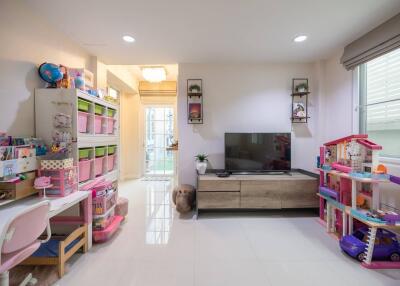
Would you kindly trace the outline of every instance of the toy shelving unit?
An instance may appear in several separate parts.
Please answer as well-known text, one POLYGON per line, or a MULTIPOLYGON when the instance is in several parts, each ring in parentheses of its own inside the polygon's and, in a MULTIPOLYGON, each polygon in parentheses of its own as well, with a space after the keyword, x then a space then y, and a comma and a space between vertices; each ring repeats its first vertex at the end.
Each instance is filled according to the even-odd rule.
POLYGON ((373 175, 379 163, 378 158, 378 152, 382 147, 368 140, 368 135, 353 135, 326 143, 320 149, 320 159, 318 171, 320 172, 320 186, 318 195, 320 199, 320 218, 326 225, 327 232, 335 234, 338 238, 353 233, 353 229, 361 224, 366 225, 369 229, 369 237, 362 264, 365 268, 382 269, 400 269, 400 262, 378 261, 372 261, 376 235, 378 228, 392 230, 400 230, 400 222, 390 223, 379 218, 375 218, 367 215, 367 211, 377 210, 381 208, 380 201, 380 192, 379 185, 383 183, 391 183, 400 184, 399 177, 384 175, 373 175), (360 206, 357 201, 358 196, 363 202, 363 210, 360 206))
POLYGON ((378 261, 372 261, 376 235, 378 228, 392 230, 400 230, 400 225, 399 221, 391 222, 378 218, 367 215, 367 210, 377 210, 381 207, 380 202, 380 194, 379 185, 383 183, 391 183, 400 184, 400 178, 383 174, 373 174, 379 164, 378 157, 378 152, 382 147, 368 140, 368 135, 353 135, 326 143, 320 149, 320 163, 319 161, 320 183, 319 193, 320 201, 320 219, 326 223, 327 232, 336 234, 339 238, 342 236, 353 233, 353 228, 360 224, 365 225, 369 228, 367 248, 366 248, 362 265, 367 268, 380 269, 396 269, 400 268, 400 262, 378 261), (357 201, 359 197, 363 203, 362 209, 357 201))
MULTIPOLYGON (((64 130, 71 134, 72 156, 74 159, 74 164, 78 166, 78 178, 81 177, 83 170, 79 170, 79 149, 89 149, 93 150, 89 154, 90 169, 88 178, 84 181, 80 180, 78 187, 80 191, 87 185, 96 180, 102 179, 114 182, 118 180, 119 174, 119 146, 120 142, 119 131, 119 106, 88 94, 78 89, 47 89, 35 89, 35 116, 36 136, 43 139, 47 145, 52 144, 54 135, 54 117, 58 114, 63 114, 71 117, 72 121, 71 127, 64 130), (113 154, 106 153, 101 172, 96 176, 95 169, 96 147, 106 147, 107 153, 110 147, 114 148, 113 154), (82 113, 79 109, 79 105, 82 100, 88 103, 88 109, 85 113, 86 118, 85 123, 86 128, 82 129, 82 113), (102 107, 102 115, 96 114, 98 106, 102 107), (113 156, 112 160, 109 160, 109 155, 113 156), (113 111, 112 117, 108 112, 113 111), (102 126, 95 125, 100 122, 102 126)), ((90 228, 89 235, 92 233, 90 228)), ((89 225, 91 229, 91 222, 89 225)))

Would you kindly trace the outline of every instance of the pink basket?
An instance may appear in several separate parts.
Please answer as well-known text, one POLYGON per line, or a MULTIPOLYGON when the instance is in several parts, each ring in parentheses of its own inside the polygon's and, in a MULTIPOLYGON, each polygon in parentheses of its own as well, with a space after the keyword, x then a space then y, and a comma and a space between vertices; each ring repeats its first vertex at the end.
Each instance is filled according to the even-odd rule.
POLYGON ((108 155, 107 158, 108 172, 112 171, 114 169, 115 165, 115 154, 113 155, 108 155))
POLYGON ((87 133, 88 121, 89 114, 85 112, 78 112, 78 131, 81 133, 87 133))
POLYGON ((107 134, 113 134, 114 132, 114 127, 115 119, 111 117, 108 117, 106 118, 107 122, 107 134))
POLYGON ((91 164, 92 160, 83 159, 85 160, 79 160, 79 182, 83 182, 89 180, 91 176, 91 164))
POLYGON ((102 215, 106 213, 109 209, 116 205, 117 199, 117 191, 115 191, 102 196, 93 198, 92 203, 93 216, 94 215, 102 215))
MULTIPOLYGON (((75 166, 71 168, 49 170, 49 169, 43 170, 45 169, 38 169, 38 177, 42 176, 51 177, 51 181, 52 187, 46 189, 46 196, 51 197, 63 197, 68 195, 78 190, 77 177, 77 171, 75 166)), ((43 190, 39 190, 39 196, 43 196, 43 190)))
POLYGON ((103 230, 93 231, 93 238, 94 242, 102 242, 106 241, 111 238, 113 234, 117 231, 123 218, 122 216, 114 216, 109 226, 107 227, 103 230))
POLYGON ((95 115, 95 134, 103 134, 102 128, 103 126, 103 116, 97 115, 95 115))
POLYGON ((103 164, 105 157, 99 157, 95 158, 95 175, 96 177, 102 175, 103 171, 103 164))

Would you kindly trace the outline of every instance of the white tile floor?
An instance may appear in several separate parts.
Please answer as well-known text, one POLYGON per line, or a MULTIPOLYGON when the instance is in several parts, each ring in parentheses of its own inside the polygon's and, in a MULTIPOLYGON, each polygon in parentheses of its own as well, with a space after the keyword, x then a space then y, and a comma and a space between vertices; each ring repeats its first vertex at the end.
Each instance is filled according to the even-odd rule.
POLYGON ((170 198, 171 182, 153 182, 136 180, 121 184, 120 194, 130 199, 129 215, 126 222, 114 238, 109 242, 94 246, 88 254, 79 257, 72 262, 67 273, 58 285, 106 285, 165 286, 194 285, 198 286, 269 285, 332 285, 337 286, 400 285, 400 271, 396 270, 376 271, 364 269, 356 262, 341 253, 337 242, 326 234, 324 228, 316 222, 316 218, 306 214, 300 215, 295 213, 283 214, 279 213, 225 214, 205 214, 195 221, 189 218, 181 219, 173 208, 170 198))

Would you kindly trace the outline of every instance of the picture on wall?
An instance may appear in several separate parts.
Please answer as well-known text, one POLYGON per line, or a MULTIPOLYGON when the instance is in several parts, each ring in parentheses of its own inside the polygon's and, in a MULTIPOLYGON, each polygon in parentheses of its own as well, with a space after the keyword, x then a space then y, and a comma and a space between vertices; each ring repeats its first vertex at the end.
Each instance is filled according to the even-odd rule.
POLYGON ((187 89, 188 87, 187 93, 190 94, 201 94, 202 92, 202 80, 200 79, 188 79, 187 89))
POLYGON ((201 103, 189 103, 189 119, 201 119, 201 113, 202 115, 201 108, 201 103))
POLYGON ((297 102, 293 104, 293 117, 299 118, 303 118, 306 117, 306 111, 304 103, 300 102, 297 102))

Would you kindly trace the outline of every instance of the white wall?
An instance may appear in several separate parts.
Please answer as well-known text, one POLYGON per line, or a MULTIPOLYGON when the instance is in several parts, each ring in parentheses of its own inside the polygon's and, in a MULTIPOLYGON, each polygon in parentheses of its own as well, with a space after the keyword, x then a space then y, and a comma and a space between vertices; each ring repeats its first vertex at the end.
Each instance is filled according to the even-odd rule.
POLYGON ((292 132, 292 167, 313 170, 318 149, 317 135, 318 127, 318 86, 316 82, 315 66, 311 64, 255 64, 251 65, 239 64, 232 65, 222 64, 179 64, 178 104, 179 156, 179 179, 181 183, 195 184, 196 177, 195 175, 194 156, 202 152, 209 154, 210 168, 224 168, 224 132, 292 132), (309 77, 311 90, 309 111, 311 118, 309 124, 302 124, 292 125, 290 120, 291 112, 291 82, 294 77, 309 77), (204 112, 204 125, 191 125, 187 123, 187 109, 186 86, 188 78, 203 78, 204 112))
POLYGON ((34 136, 34 88, 44 86, 44 82, 38 77, 37 66, 45 61, 77 68, 85 67, 90 59, 89 54, 69 40, 63 35, 41 19, 40 15, 34 15, 21 1, 4 0, 0 1, 0 37, 1 41, 0 48, 0 112, 1 116, 0 125, 0 131, 5 131, 12 135, 19 136, 34 136))
MULTIPOLYGON (((340 63, 340 57, 341 53, 338 53, 327 61, 323 61, 323 75, 324 87, 321 98, 321 114, 320 119, 323 125, 322 132, 322 143, 348 135, 358 133, 358 129, 353 130, 353 113, 356 106, 353 106, 353 96, 358 96, 353 94, 353 72, 345 70, 340 63)), ((381 184, 382 195, 381 202, 387 206, 400 210, 400 193, 397 191, 400 186, 393 184, 381 184)), ((388 173, 393 175, 400 176, 400 159, 390 159, 382 158, 380 161, 388 167, 388 173)), ((375 142, 379 144, 382 142, 375 142)))

